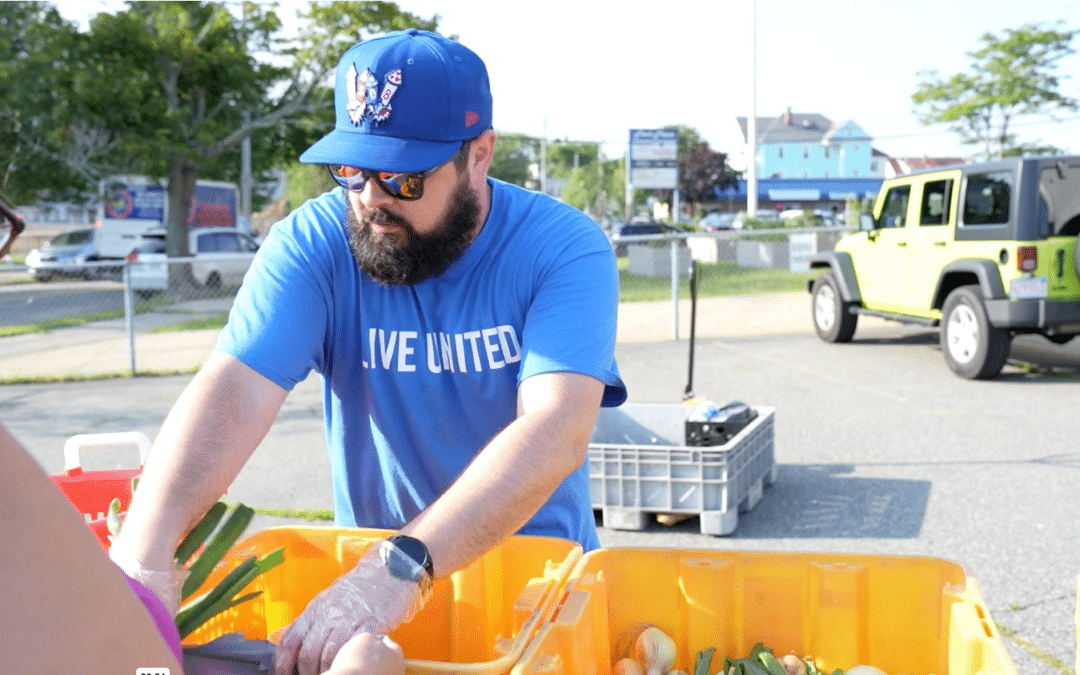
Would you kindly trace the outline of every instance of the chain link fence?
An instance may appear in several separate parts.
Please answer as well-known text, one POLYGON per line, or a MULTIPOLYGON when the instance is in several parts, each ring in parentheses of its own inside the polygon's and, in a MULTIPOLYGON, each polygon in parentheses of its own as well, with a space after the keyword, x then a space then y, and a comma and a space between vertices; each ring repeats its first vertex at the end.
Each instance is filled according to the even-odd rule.
MULTIPOLYGON (((87 375, 194 372, 210 354, 254 253, 220 253, 207 257, 171 259, 157 254, 130 261, 54 263, 33 268, 14 262, 0 263, 0 381, 87 375)), ((678 339, 678 300, 689 297, 688 273, 694 260, 698 297, 803 290, 810 275, 806 261, 812 253, 831 250, 846 228, 779 228, 775 230, 730 230, 714 232, 681 232, 614 239, 619 245, 620 290, 623 301, 671 301, 672 312, 658 310, 659 321, 673 313, 673 339, 678 339)), ((41 241, 32 237, 23 242, 24 252, 27 244, 41 241)))
MULTIPOLYGON (((31 268, 24 265, 0 265, 0 380, 116 374, 192 372, 208 357, 231 308, 243 271, 229 277, 203 273, 201 278, 212 283, 199 283, 199 264, 190 259, 163 259, 150 261, 110 262, 86 262, 76 271, 60 266, 31 268)), ((222 255, 215 265, 248 268, 250 256, 222 255)))

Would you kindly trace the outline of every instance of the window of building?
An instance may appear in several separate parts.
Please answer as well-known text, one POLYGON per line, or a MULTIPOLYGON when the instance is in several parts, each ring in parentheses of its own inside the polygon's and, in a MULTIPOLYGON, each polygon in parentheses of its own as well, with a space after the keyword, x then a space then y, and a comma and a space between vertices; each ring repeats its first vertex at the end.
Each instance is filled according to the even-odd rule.
POLYGON ((803 157, 804 159, 808 159, 810 154, 810 146, 808 145, 804 145, 803 148, 803 157))
POLYGON ((827 159, 831 158, 830 157, 830 147, 826 145, 825 147, 824 145, 824 157, 827 159))
POLYGON ((783 145, 779 145, 777 149, 778 151, 778 157, 783 160, 784 154, 784 147, 783 145))
POLYGON ((1008 222, 1011 197, 1012 175, 1008 172, 987 172, 968 176, 966 189, 964 193, 963 218, 964 225, 980 225, 1003 224, 1008 222))

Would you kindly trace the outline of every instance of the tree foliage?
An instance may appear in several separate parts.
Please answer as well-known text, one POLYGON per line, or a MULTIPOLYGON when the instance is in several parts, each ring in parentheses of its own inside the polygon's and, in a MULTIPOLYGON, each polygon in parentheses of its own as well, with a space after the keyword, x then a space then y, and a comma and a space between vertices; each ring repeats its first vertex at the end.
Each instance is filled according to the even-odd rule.
POLYGON ((5 193, 17 204, 40 196, 77 197, 82 191, 83 183, 76 168, 79 156, 93 153, 89 126, 80 118, 70 93, 77 75, 82 47, 74 24, 65 21, 54 7, 40 2, 2 2, 0 6, 0 30, 5 38, 0 41, 0 149, 0 192, 5 193))
POLYGON ((95 15, 86 34, 62 20, 52 7, 43 3, 0 3, 0 16, 10 37, 25 29, 27 38, 0 48, 6 67, 0 74, 4 94, 5 134, 15 127, 37 154, 11 163, 8 181, 21 194, 33 184, 36 165, 50 165, 53 177, 37 184, 54 195, 66 191, 94 192, 97 180, 113 173, 139 173, 168 180, 167 252, 171 255, 187 254, 187 211, 197 178, 235 179, 239 171, 239 146, 246 137, 252 140, 253 166, 276 168, 333 127, 333 90, 326 85, 342 53, 354 44, 376 34, 408 27, 437 31, 438 16, 427 20, 401 10, 392 2, 311 2, 290 24, 310 22, 318 30, 301 30, 288 39, 274 5, 247 1, 238 4, 201 0, 193 2, 129 2, 123 11, 95 15), (30 83, 16 96, 10 91, 15 83, 30 83), (14 59, 21 54, 40 55, 39 59, 14 59))
POLYGON ((1059 30, 1027 24, 1015 29, 1004 29, 1002 36, 986 33, 980 37, 982 47, 967 54, 971 60, 970 71, 943 78, 934 70, 920 72, 927 80, 920 83, 912 97, 916 113, 923 124, 947 123, 958 133, 963 143, 971 145, 981 144, 986 158, 1020 153, 1029 148, 1015 146, 1016 138, 1011 126, 1018 116, 1077 109, 1077 101, 1060 93, 1060 81, 1055 72, 1060 59, 1074 52, 1071 43, 1078 30, 1059 30))
POLYGON ((489 169, 489 175, 500 180, 524 187, 528 186, 531 180, 530 165, 534 162, 535 150, 538 144, 537 139, 521 133, 500 133, 497 136, 493 159, 489 169))
MULTIPOLYGON (((681 202, 693 212, 696 204, 706 201, 715 201, 723 189, 737 184, 737 174, 727 166, 727 155, 712 149, 695 128, 679 125, 665 128, 677 130, 678 156, 678 187, 681 202)), ((673 199, 672 190, 661 191, 665 198, 673 199)))

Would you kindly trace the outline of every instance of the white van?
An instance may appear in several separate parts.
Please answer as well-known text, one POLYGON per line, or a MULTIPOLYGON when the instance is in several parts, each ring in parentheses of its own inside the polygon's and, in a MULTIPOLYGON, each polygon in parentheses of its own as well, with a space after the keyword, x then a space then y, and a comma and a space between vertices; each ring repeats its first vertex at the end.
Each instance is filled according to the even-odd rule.
MULTIPOLYGON (((122 260, 139 244, 144 233, 165 228, 167 215, 167 187, 165 181, 144 176, 113 176, 100 182, 100 202, 95 226, 98 230, 96 238, 97 258, 122 260)), ((236 228, 239 199, 238 185, 229 182, 205 180, 197 180, 188 213, 188 229, 215 227, 236 228)))

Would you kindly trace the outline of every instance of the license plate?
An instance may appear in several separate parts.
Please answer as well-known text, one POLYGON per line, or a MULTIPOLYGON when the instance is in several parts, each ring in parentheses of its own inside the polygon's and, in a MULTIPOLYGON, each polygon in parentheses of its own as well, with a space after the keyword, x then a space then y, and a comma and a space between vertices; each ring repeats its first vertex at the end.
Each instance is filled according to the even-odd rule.
POLYGON ((1023 277, 1010 280, 1009 287, 1009 296, 1013 299, 1037 299, 1046 298, 1048 294, 1048 284, 1047 277, 1043 276, 1035 276, 1031 277, 1023 277))

